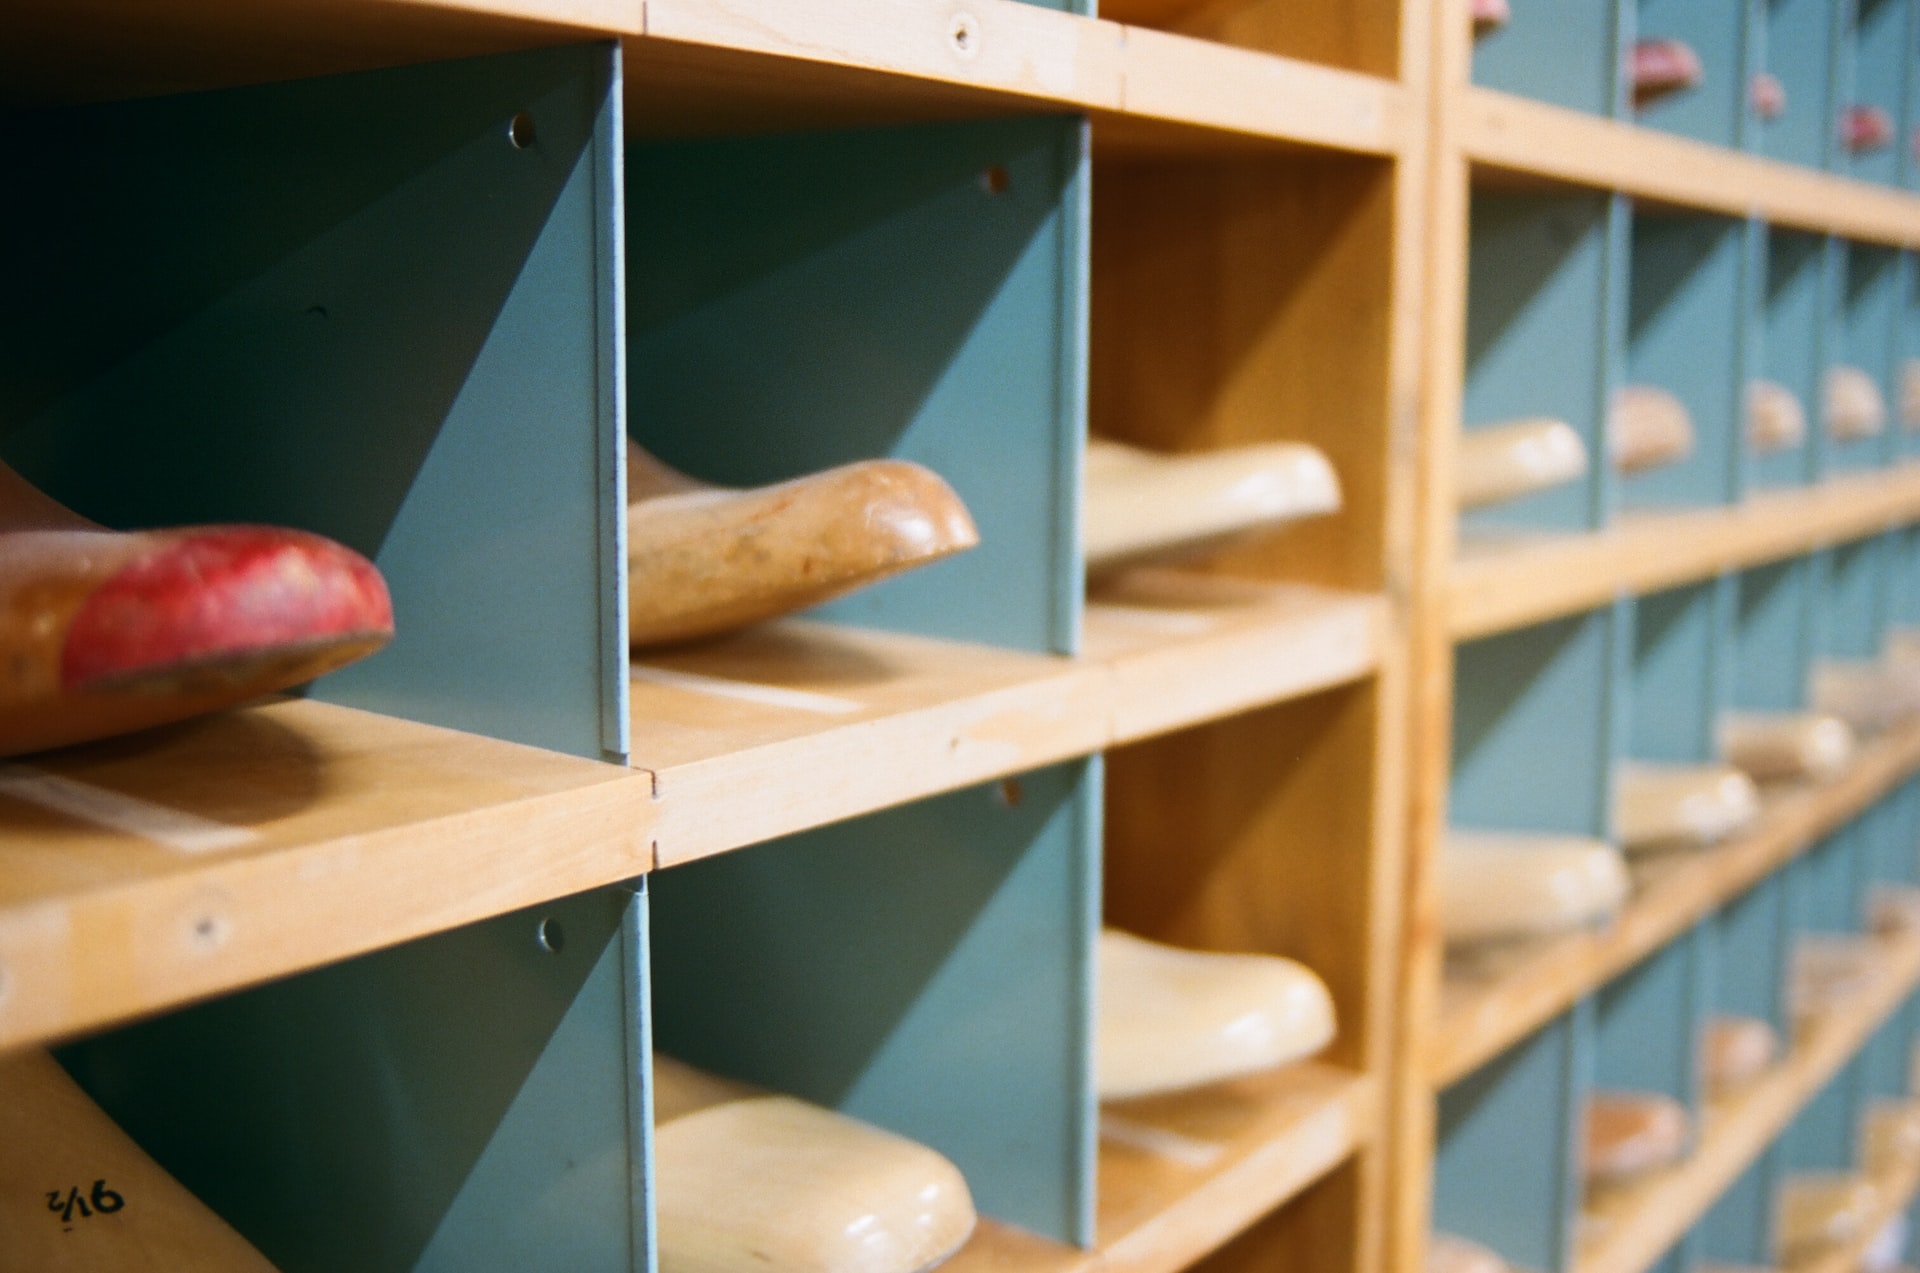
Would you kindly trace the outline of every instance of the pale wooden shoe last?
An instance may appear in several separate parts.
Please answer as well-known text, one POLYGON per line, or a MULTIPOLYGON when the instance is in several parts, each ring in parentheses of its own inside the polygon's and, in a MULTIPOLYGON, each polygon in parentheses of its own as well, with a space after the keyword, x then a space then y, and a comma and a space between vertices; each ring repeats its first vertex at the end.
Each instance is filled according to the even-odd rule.
POLYGON ((1466 430, 1459 439, 1456 472, 1458 505, 1464 509, 1474 509, 1513 500, 1576 480, 1587 472, 1589 460, 1585 444, 1576 430, 1566 422, 1550 418, 1534 418, 1466 430))
POLYGON ((1879 435, 1885 427, 1886 408, 1879 386, 1867 372, 1855 366, 1837 365, 1828 369, 1823 383, 1823 408, 1827 430, 1833 438, 1845 441, 1858 441, 1879 435))
POLYGON ((1331 1042, 1336 1028, 1332 999, 1323 981, 1304 965, 1283 958, 1180 950, 1109 928, 1100 935, 1098 951, 1096 1086, 1101 1100, 1116 1100, 1182 1090, 1270 1069, 1311 1056, 1331 1042))
POLYGON ((1691 454, 1696 441, 1689 411, 1676 395, 1659 387, 1631 384, 1618 389, 1611 400, 1608 417, 1608 443, 1611 461, 1619 472, 1630 475, 1682 460, 1691 454))
POLYGON ((1630 892, 1630 879, 1623 856, 1606 842, 1583 837, 1522 833, 1452 831, 1448 831, 1440 857, 1439 882, 1441 926, 1446 942, 1460 944, 1557 933, 1592 924, 1614 915, 1630 892))
POLYGON ((1685 1108, 1670 1096, 1641 1092, 1598 1092, 1589 1097, 1586 1110, 1584 1163, 1585 1177, 1590 1184, 1614 1184, 1668 1165, 1678 1160, 1686 1151, 1690 1126, 1685 1108))
POLYGON ((675 642, 718 633, 813 606, 854 589, 975 546, 979 536, 962 501, 941 478, 919 465, 897 460, 863 461, 761 488, 737 490, 703 484, 664 465, 630 442, 627 451, 628 491, 629 641, 637 646, 675 642))
POLYGON ((1086 458, 1083 550, 1089 571, 1103 571, 1156 558, 1173 557, 1209 550, 1301 520, 1337 511, 1341 505, 1341 488, 1332 466, 1321 452, 1305 443, 1273 442, 1193 454, 1162 455, 1096 437, 1089 440, 1086 458))
POLYGON ((1879 1192, 1872 1182, 1857 1173, 1819 1172, 1789 1177, 1781 1187, 1778 1199, 1778 1252, 1783 1263, 1793 1263, 1823 1248, 1862 1238, 1880 1204, 1879 1192))
POLYGON ((1759 1018, 1726 1015, 1712 1018, 1702 1027, 1699 1062, 1703 1087, 1710 1093, 1724 1093, 1750 1082, 1764 1072, 1779 1057, 1780 1045, 1779 1036, 1771 1024, 1759 1018))
POLYGON ((1863 994, 1877 980, 1880 964, 1872 944, 1866 939, 1844 935, 1801 935, 1790 958, 1787 993, 1789 1013, 1796 1020, 1830 1012, 1863 994))
POLYGON ((1870 888, 1865 904, 1867 930, 1880 935, 1888 935, 1920 933, 1920 886, 1879 881, 1870 888))
POLYGON ((1892 657, 1884 660, 1825 660, 1814 666, 1808 681, 1808 705, 1817 712, 1838 717, 1856 731, 1870 733, 1881 731, 1920 711, 1920 665, 1892 657))
POLYGON ((1629 853, 1706 847, 1752 824, 1759 814, 1759 795, 1753 781, 1743 772, 1728 765, 1657 765, 1633 761, 1620 766, 1616 778, 1615 820, 1622 847, 1629 853))
POLYGON ((1749 382, 1746 400, 1746 433, 1748 445, 1757 453, 1770 453, 1794 448, 1803 444, 1807 435, 1806 416, 1797 395, 1777 382, 1762 379, 1749 382))
POLYGON ((43 1051, 29 1050, 0 1059, 0 1273, 273 1273, 273 1266, 227 1224, 149 1158, 43 1051), (49 1191, 79 1191, 70 1216, 65 1206, 49 1211, 49 1191), (100 1198, 112 1211, 94 1210, 95 1182, 101 1182, 100 1198))
POLYGON ((662 1273, 915 1273, 935 1267, 964 1245, 976 1222, 965 1180, 947 1159, 915 1142, 791 1097, 757 1092, 655 1055, 657 1241, 662 1273))
POLYGON ((1873 1102, 1862 1118, 1862 1164, 1867 1172, 1878 1175, 1915 1162, 1920 1156, 1920 1099, 1886 1099, 1873 1102))
POLYGON ((1727 761, 1759 783, 1802 780, 1825 781, 1838 776, 1850 766, 1858 748, 1853 730, 1839 717, 1815 713, 1766 713, 1732 712, 1721 716, 1717 732, 1718 747, 1727 761))
POLYGON ((1425 1263, 1425 1273, 1510 1273, 1508 1263, 1493 1250, 1479 1243, 1447 1233, 1434 1233, 1429 1237, 1425 1263))

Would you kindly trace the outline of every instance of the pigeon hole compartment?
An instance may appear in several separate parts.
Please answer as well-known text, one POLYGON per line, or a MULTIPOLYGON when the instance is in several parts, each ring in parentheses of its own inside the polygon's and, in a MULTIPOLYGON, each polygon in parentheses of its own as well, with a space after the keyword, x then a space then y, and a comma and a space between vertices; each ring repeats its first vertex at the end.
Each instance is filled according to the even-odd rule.
MULTIPOLYGON (((1107 751, 1103 921, 1126 932, 1184 949, 1275 955, 1297 960, 1319 976, 1333 996, 1337 1033, 1331 1045, 1308 1065, 1110 1108, 1126 1123, 1173 1126, 1183 1111, 1237 1112, 1234 1121, 1252 1126, 1262 1109, 1338 1074, 1384 1073, 1394 1025, 1396 972, 1390 954, 1397 921, 1381 904, 1396 886, 1392 852, 1398 833, 1365 803, 1336 797, 1371 783, 1379 765, 1381 686, 1370 679, 1107 751)), ((1238 1239, 1222 1260, 1244 1259, 1253 1267, 1304 1262, 1327 1244, 1366 1243, 1373 1196, 1372 1170, 1354 1165, 1383 1147, 1370 1144, 1238 1239)))
POLYGON ((1692 452, 1674 461, 1616 479, 1620 507, 1726 504, 1737 499, 1741 490, 1745 431, 1746 329, 1741 317, 1750 311, 1746 223, 1718 218, 1650 214, 1642 210, 1633 217, 1625 384, 1661 389, 1673 394, 1687 409, 1693 428, 1692 452))
MULTIPOLYGON (((58 498, 111 525, 263 520, 319 530, 372 556, 390 584, 400 635, 381 655, 317 682, 311 697, 596 759, 624 759, 626 719, 617 415, 618 52, 611 44, 582 46, 19 115, 15 175, 36 197, 7 202, 8 242, 33 246, 15 261, 7 460, 58 498)), ((525 1270, 646 1267, 645 896, 638 886, 597 890, 383 951, 81 1042, 63 1061, 155 1157, 287 1271, 464 1269, 502 1258, 525 1270)))
POLYGON ((1618 746, 1616 736, 1625 636, 1620 610, 1610 607, 1460 645, 1456 649, 1449 821, 1461 829, 1534 831, 1605 837, 1611 821, 1608 795, 1618 746))
POLYGON ((1815 480, 1822 451, 1822 411, 1827 347, 1834 339, 1831 312, 1835 306, 1831 256, 1822 237, 1772 228, 1766 234, 1765 282, 1759 375, 1786 388, 1799 403, 1805 420, 1806 439, 1798 446, 1752 455, 1748 462, 1749 483, 1755 487, 1795 487, 1815 480))
MULTIPOLYGON (((1865 892, 1862 829, 1857 819, 1817 843, 1787 869, 1795 942, 1857 939, 1861 931, 1865 892)), ((1798 1113, 1784 1135, 1785 1169, 1791 1172, 1846 1169, 1857 1161, 1857 1123, 1863 1104, 1860 1091, 1860 1059, 1858 1055, 1798 1113)))
POLYGON ((1746 570, 1737 577, 1737 602, 1734 641, 1735 673, 1732 695, 1734 707, 1745 710, 1786 712, 1804 710, 1806 685, 1814 650, 1814 564, 1810 559, 1798 558, 1746 570))
POLYGON ((1439 1093, 1432 1208, 1434 1229, 1485 1244, 1515 1267, 1562 1273, 1574 1267, 1577 1216, 1582 1187, 1578 1165, 1583 1155, 1582 1120, 1576 1116, 1577 1105, 1591 1088, 1594 1026, 1591 1000, 1583 1000, 1572 1009, 1439 1093))
POLYGON ((1765 0, 1765 69, 1778 79, 1785 91, 1786 109, 1778 118, 1761 121, 1756 130, 1760 154, 1812 168, 1826 168, 1835 164, 1840 153, 1838 134, 1839 107, 1844 95, 1845 35, 1853 0, 1765 0))
POLYGON ((1827 471, 1841 472, 1880 467, 1891 461, 1902 449, 1896 347, 1901 316, 1901 254, 1890 248, 1855 243, 1838 246, 1844 257, 1844 288, 1837 345, 1828 355, 1829 367, 1839 362, 1865 373, 1878 391, 1883 410, 1879 434, 1846 441, 1827 433, 1824 440, 1827 471))
POLYGON ((1624 370, 1626 219, 1624 200, 1603 195, 1538 195, 1476 190, 1472 200, 1468 274, 1466 369, 1462 420, 1466 433, 1524 418, 1547 417, 1565 422, 1580 436, 1589 458, 1586 476, 1523 498, 1462 513, 1462 539, 1514 530, 1591 530, 1603 524, 1615 484, 1606 460, 1605 419, 1607 398, 1624 370))
POLYGON ((1781 1151, 1777 1144, 1770 1145, 1719 1197, 1694 1229, 1694 1250, 1698 1259, 1720 1264, 1766 1267, 1772 1263, 1774 1248, 1772 1238, 1776 1225, 1777 1193, 1783 1172, 1781 1151))
POLYGON ((1617 115, 1624 109, 1623 59, 1628 38, 1618 0, 1545 0, 1513 4, 1508 24, 1478 36, 1472 53, 1472 81, 1476 85, 1596 115, 1617 115))
POLYGON ((1633 114, 1635 122, 1718 146, 1739 147, 1748 128, 1747 78, 1751 61, 1749 50, 1754 34, 1754 0, 1636 0, 1635 39, 1678 39, 1699 57, 1702 77, 1698 86, 1661 96, 1633 114))
POLYGON ((1785 992, 1790 940, 1789 881, 1777 871, 1731 900, 1707 919, 1710 1015, 1743 1017, 1765 1022, 1775 1029, 1783 1056, 1792 1039, 1785 992))
MULTIPOLYGON (((1889 385, 1889 427, 1897 436, 1892 452, 1900 459, 1920 458, 1920 254, 1905 250, 1900 256, 1896 287, 1898 299, 1893 322, 1894 365, 1889 385)), ((1916 115, 1920 115, 1920 92, 1916 92, 1916 115)))
POLYGON ((1372 590, 1381 588, 1390 527, 1388 443, 1403 403, 1392 387, 1403 382, 1392 352, 1396 258, 1406 249, 1395 233, 1396 175, 1393 165, 1370 157, 1240 153, 1210 156, 1101 155, 1094 167, 1089 413, 1092 434, 1156 452, 1183 453, 1278 441, 1310 443, 1330 461, 1340 482, 1342 508, 1272 535, 1205 553, 1194 564, 1210 572, 1372 590))
POLYGON ((1677 764, 1701 764, 1717 759, 1716 732, 1719 717, 1728 705, 1733 671, 1733 585, 1725 578, 1636 598, 1631 602, 1632 648, 1626 734, 1627 757, 1636 761, 1677 764))
POLYGON ((1391 79, 1398 75, 1403 20, 1398 0, 1161 0, 1103 0, 1098 7, 1099 17, 1133 27, 1150 28, 1332 66, 1391 79))
POLYGON ((1602 986, 1594 996, 1594 1091, 1605 1093, 1641 1093, 1672 1098, 1687 1110, 1690 1122, 1689 1151, 1702 1126, 1702 1106, 1697 1078, 1700 1030, 1707 1018, 1706 935, 1699 925, 1602 986))
POLYGON ((1874 147, 1845 154, 1845 170, 1849 176, 1888 185, 1901 185, 1909 160, 1908 95, 1915 57, 1913 0, 1853 0, 1855 11, 1849 31, 1851 91, 1842 106, 1875 107, 1885 112, 1892 127, 1892 137, 1874 147))
POLYGON ((1889 618, 1887 610, 1891 545, 1885 537, 1872 537, 1821 550, 1810 559, 1818 569, 1820 596, 1814 608, 1817 659, 1872 660, 1881 657, 1889 618))

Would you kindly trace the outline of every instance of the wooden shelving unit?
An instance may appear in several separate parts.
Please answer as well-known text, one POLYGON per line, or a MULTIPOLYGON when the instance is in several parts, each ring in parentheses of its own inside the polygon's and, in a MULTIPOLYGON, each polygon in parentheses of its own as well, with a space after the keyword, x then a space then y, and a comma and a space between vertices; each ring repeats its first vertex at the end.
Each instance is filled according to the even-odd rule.
MULTIPOLYGON (((0 457, 107 523, 250 518, 312 526, 378 555, 402 620, 393 651, 296 699, 0 770, 0 1049, 47 1045, 147 1147, 287 1269, 646 1269, 652 1050, 841 1109, 937 1147, 965 1171, 984 1219, 952 1270, 1419 1273, 1436 1226, 1481 1239, 1538 1273, 1680 1273, 1697 1261, 1766 1263, 1766 1226, 1726 1202, 1847 1157, 1854 1105, 1905 1088, 1920 946, 1885 938, 1871 987, 1810 1026, 1755 1086, 1709 1107, 1693 1088, 1693 1028, 1711 1011, 1785 1019, 1787 958, 1801 935, 1857 932, 1868 885, 1920 881, 1920 724, 1881 732, 1837 780, 1770 794, 1759 826, 1707 853, 1646 863, 1612 925, 1450 965, 1440 941, 1433 878, 1449 823, 1604 834, 1622 761, 1705 759, 1721 711, 1800 707, 1817 660, 1865 657, 1920 613, 1920 433, 1901 418, 1904 362, 1920 356, 1920 155, 1843 153, 1826 124, 1857 97, 1920 124, 1920 0, 1515 0, 1513 23, 1476 45, 1461 0, 1105 0, 801 0, 17 0, 0 57, 21 190, 0 220, 17 293, 0 383, 16 389, 0 457), (703 479, 745 485, 880 453, 924 461, 950 479, 983 530, 980 549, 801 618, 675 650, 624 649, 620 449, 626 434, 703 479), (1092 940, 1103 922, 1181 946, 1297 957, 1328 981, 1341 1031, 1320 1059, 1259 1078, 1102 1109, 1091 1087, 1092 940), (1177 453, 1276 439, 1314 443, 1341 475, 1343 510, 1271 540, 1087 586, 1077 527, 1088 434, 1177 453), (1520 414, 1561 415, 1604 457, 1607 396, 1633 382, 1663 384, 1694 410, 1696 451, 1663 473, 1587 479, 1504 510, 1459 515, 1451 478, 1461 432, 1520 414), (1657 1086, 1700 1116, 1693 1154, 1580 1222, 1578 1108, 1594 1085, 1657 1086), (1634 113, 1617 67, 1635 32, 1684 36, 1709 68, 1700 92, 1634 113), (1818 428, 1822 376, 1841 361, 1866 368, 1892 409, 1883 434, 1843 443, 1818 428), (1804 446, 1757 458, 1741 442, 1745 383, 1764 374, 1799 394, 1815 427, 1804 446), (1778 73, 1794 107, 1764 126, 1744 109, 1747 75, 1778 73), (308 1227, 300 1197, 338 1196, 353 1225, 308 1227), (239 1129, 212 1154, 192 1130, 214 1114, 239 1129), (432 1160, 390 1181, 393 1144, 432 1160)), ((1906 1175, 1882 1183, 1891 1216, 1916 1192, 1906 1175)))

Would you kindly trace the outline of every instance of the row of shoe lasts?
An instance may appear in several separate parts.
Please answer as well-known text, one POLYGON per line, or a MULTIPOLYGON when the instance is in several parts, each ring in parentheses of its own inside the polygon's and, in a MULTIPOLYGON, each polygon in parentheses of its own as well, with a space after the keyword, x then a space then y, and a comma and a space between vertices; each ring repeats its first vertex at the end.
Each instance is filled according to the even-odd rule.
MULTIPOLYGON (((393 633, 392 608, 379 573, 364 558, 315 535, 255 526, 116 534, 84 521, 0 467, 0 584, 12 681, 0 688, 0 754, 12 755, 147 728, 287 688, 377 650, 393 633)), ((860 1273, 930 1268, 960 1246, 974 1222, 961 1175, 930 1149, 789 1097, 758 1091, 659 1057, 655 1074, 660 1252, 665 1269, 716 1273, 766 1267, 860 1273)), ((788 612, 974 545, 978 538, 963 503, 935 474, 903 461, 867 461, 758 490, 727 490, 693 480, 629 446, 631 639, 638 646, 699 639, 788 612)), ((0 1270, 265 1269, 265 1261, 126 1139, 44 1053, 30 1050, 0 1067, 0 1270), (61 1235, 39 1210, 38 1179, 65 1160, 138 1189, 144 1205, 114 1224, 61 1235)), ((1288 959, 1181 951, 1109 930, 1100 937, 1097 1092, 1108 1101, 1184 1089, 1282 1066, 1319 1052, 1335 1033, 1331 996, 1312 972, 1288 959)), ((1331 467, 1312 447, 1280 443, 1173 460, 1098 441, 1089 447, 1084 535, 1092 571, 1195 550, 1339 507, 1340 491, 1331 467)))
MULTIPOLYGON (((1628 78, 1634 107, 1639 111, 1662 99, 1700 87, 1705 79, 1701 59, 1693 48, 1679 39, 1655 37, 1637 39, 1628 56, 1628 78)), ((1844 149, 1853 154, 1871 153, 1892 143, 1895 130, 1893 118, 1883 107, 1857 103, 1842 112, 1838 137, 1844 149)), ((1784 84, 1769 71, 1755 72, 1748 81, 1748 105, 1756 118, 1771 121, 1785 116, 1788 104, 1784 84)), ((1468 0, 1477 37, 1506 26, 1512 16, 1510 0, 1468 0)), ((1920 154, 1920 132, 1914 141, 1920 154)))

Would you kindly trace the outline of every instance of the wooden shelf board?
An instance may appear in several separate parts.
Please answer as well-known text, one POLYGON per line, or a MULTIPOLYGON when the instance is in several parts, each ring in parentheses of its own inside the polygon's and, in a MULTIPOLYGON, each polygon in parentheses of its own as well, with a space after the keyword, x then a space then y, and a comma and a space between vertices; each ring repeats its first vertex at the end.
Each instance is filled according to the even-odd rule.
POLYGON ((1468 1074, 1563 1011, 1580 998, 1684 932, 1693 923, 1778 868, 1828 832, 1847 822, 1920 768, 1920 723, 1911 723, 1868 743, 1846 773, 1830 783, 1770 793, 1759 828, 1722 846, 1701 853, 1665 855, 1637 872, 1635 895, 1610 927, 1529 944, 1506 954, 1496 966, 1475 973, 1453 969, 1443 985, 1440 1018, 1426 1066, 1431 1083, 1440 1088, 1468 1074))
POLYGON ((1393 155, 1414 140, 1413 115, 1403 88, 1392 80, 1006 0, 613 0, 281 0, 251 7, 225 0, 17 0, 8 9, 8 39, 0 48, 0 100, 11 106, 122 98, 338 73, 597 38, 620 38, 625 49, 628 130, 638 137, 868 125, 1015 113, 1083 112, 1101 122, 1102 146, 1156 150, 1278 143, 1393 155))
POLYGON ((1219 1084, 1188 1093, 1103 1107, 1098 1169, 1097 1247, 1092 1251, 1076 1251, 1003 1226, 984 1224, 965 1250, 942 1269, 960 1273, 1006 1270, 1026 1273, 1166 1273, 1187 1267, 1326 1175, 1379 1135, 1382 1089, 1372 1078, 1332 1066, 1308 1063, 1245 1080, 1219 1084))
POLYGON ((1461 144, 1481 183, 1530 185, 1545 180, 1623 191, 1645 201, 1737 217, 1755 214, 1773 223, 1894 245, 1920 246, 1920 197, 1903 191, 1778 161, 1476 86, 1464 91, 1459 107, 1461 144))
POLYGON ((645 779, 618 767, 320 703, 289 699, 114 741, 64 750, 0 767, 0 1048, 46 1042, 643 873, 649 866, 653 803, 645 779))
POLYGON ((773 624, 715 642, 637 659, 632 680, 632 764, 651 773, 657 800, 657 864, 666 867, 925 796, 956 789, 1364 677, 1378 665, 1386 617, 1381 598, 1294 585, 1257 584, 1168 572, 1140 572, 1114 593, 1125 603, 1089 604, 1085 655, 1071 659, 802 621, 773 624))
POLYGON ((1905 1215, 1920 1190, 1920 1162, 1905 1162, 1874 1175, 1874 1180, 1882 1201, 1860 1237, 1822 1252, 1813 1258, 1786 1266, 1786 1273, 1855 1273, 1867 1267, 1866 1258, 1885 1227, 1905 1215))
POLYGON ((1696 1149, 1685 1161, 1597 1199, 1591 1213, 1604 1222, 1580 1245, 1574 1273, 1639 1273, 1649 1267, 1701 1217, 1914 991, 1920 986, 1920 937, 1910 935, 1876 941, 1882 955, 1879 975, 1855 1001, 1820 1017, 1799 1032, 1790 1056, 1743 1091, 1709 1108, 1696 1149))
POLYGON ((1536 623, 1611 602, 1617 596, 1651 592, 1888 530, 1920 519, 1920 464, 1908 462, 1880 471, 1831 477, 1809 488, 1758 493, 1733 506, 1627 513, 1607 530, 1584 534, 1487 534, 1464 539, 1449 578, 1448 627, 1455 640, 1466 640, 1536 623))

